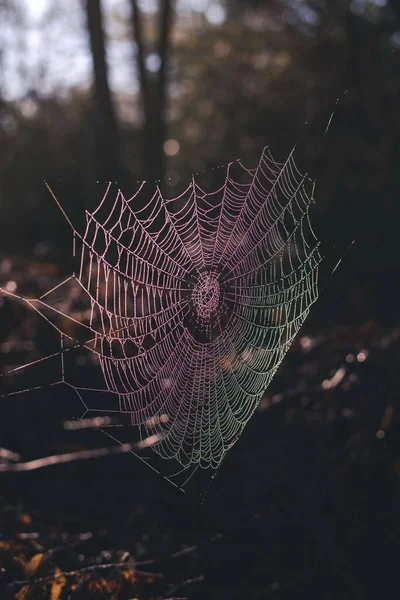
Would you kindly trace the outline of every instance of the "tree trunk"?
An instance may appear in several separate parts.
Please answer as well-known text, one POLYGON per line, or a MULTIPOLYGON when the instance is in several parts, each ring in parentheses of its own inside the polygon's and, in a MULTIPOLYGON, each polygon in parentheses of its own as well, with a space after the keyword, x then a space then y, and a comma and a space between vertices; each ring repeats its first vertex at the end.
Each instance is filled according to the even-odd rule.
POLYGON ((144 41, 143 36, 141 15, 138 7, 137 0, 131 0, 132 12, 132 24, 134 36, 137 47, 137 63, 141 92, 144 121, 142 151, 143 179, 154 181, 163 179, 165 167, 165 157, 163 147, 166 135, 166 125, 165 118, 167 99, 168 71, 168 62, 170 50, 170 37, 173 11, 171 0, 160 0, 161 4, 159 35, 157 53, 160 59, 160 69, 155 73, 150 73, 146 70, 144 41))
POLYGON ((93 63, 94 83, 94 148, 96 177, 100 180, 118 180, 121 175, 120 153, 118 132, 114 108, 109 83, 102 15, 100 0, 85 0, 87 24, 90 40, 90 45, 93 63))

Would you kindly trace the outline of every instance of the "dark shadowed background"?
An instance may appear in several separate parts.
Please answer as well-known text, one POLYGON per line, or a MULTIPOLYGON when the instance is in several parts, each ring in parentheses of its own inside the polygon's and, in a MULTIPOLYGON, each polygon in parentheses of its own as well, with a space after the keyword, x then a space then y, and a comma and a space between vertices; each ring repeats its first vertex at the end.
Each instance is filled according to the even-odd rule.
MULTIPOLYGON (((84 223, 84 211, 99 202, 106 180, 118 181, 126 196, 136 191, 139 180, 158 181, 167 195, 176 196, 185 188, 193 173, 201 173, 210 188, 218 182, 218 168, 239 157, 252 167, 267 144, 276 160, 284 161, 295 143, 297 164, 317 182, 312 218, 324 252, 321 296, 262 403, 200 502, 199 486, 183 496, 131 456, 112 456, 21 473, 1 472, 0 494, 6 501, 41 515, 42 522, 62 520, 64 528, 97 532, 106 526, 110 536, 90 551, 96 556, 106 545, 127 549, 135 556, 156 557, 177 582, 204 577, 175 589, 178 598, 314 598, 330 600, 387 597, 398 593, 397 570, 400 528, 398 373, 400 358, 400 252, 398 248, 400 212, 400 0, 68 0, 0 0, 0 285, 26 296, 51 287, 71 272, 71 231, 44 184, 46 179, 77 229, 84 223), (183 546, 198 546, 190 564, 170 566, 170 556, 183 546)), ((0 399, 0 447, 20 454, 23 460, 103 445, 98 432, 71 432, 62 427, 63 419, 76 417, 66 389, 55 395, 44 388, 37 392, 0 399)), ((53 342, 51 331, 21 305, 0 294, 0 373, 47 353, 53 342)), ((25 388, 25 373, 0 383, 1 394, 25 388)))

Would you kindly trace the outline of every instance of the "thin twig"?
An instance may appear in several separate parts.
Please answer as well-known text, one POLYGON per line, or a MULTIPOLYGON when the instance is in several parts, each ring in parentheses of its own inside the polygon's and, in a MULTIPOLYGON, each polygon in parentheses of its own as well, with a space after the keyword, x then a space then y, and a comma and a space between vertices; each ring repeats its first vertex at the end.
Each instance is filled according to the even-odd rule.
POLYGON ((120 446, 116 446, 72 452, 57 455, 53 455, 25 462, 8 463, 0 464, 0 472, 21 471, 30 471, 62 463, 68 463, 79 460, 84 460, 118 454, 131 452, 135 448, 134 444, 125 443, 120 446))
POLYGON ((71 577, 100 570, 115 569, 123 569, 129 567, 135 570, 136 575, 148 578, 164 579, 164 575, 160 573, 148 572, 140 571, 135 569, 135 563, 125 562, 121 562, 117 563, 111 563, 95 565, 72 571, 66 571, 58 572, 53 575, 50 575, 32 580, 33 579, 21 580, 16 580, 8 584, 8 588, 27 585, 33 585, 57 580, 64 577, 71 577))
POLYGON ((174 584, 170 589, 170 593, 174 593, 183 587, 194 584, 195 583, 203 583, 205 579, 204 575, 200 575, 195 577, 189 578, 177 584, 174 584))

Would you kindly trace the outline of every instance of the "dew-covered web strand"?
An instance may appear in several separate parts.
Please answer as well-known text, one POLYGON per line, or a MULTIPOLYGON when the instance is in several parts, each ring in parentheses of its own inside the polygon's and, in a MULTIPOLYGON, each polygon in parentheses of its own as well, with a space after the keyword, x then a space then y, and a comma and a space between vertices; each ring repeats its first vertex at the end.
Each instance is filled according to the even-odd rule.
MULTIPOLYGON (((147 202, 140 202, 146 186, 143 181, 131 199, 108 185, 99 205, 92 213, 86 211, 86 226, 83 234, 76 230, 49 186, 49 190, 73 232, 73 254, 80 257, 78 271, 34 301, 0 288, 1 292, 27 304, 45 318, 61 335, 60 379, 51 385, 64 384, 76 392, 86 413, 126 415, 138 431, 140 440, 132 452, 149 464, 138 449, 149 448, 162 459, 171 459, 175 470, 169 475, 187 483, 198 469, 217 469, 249 420, 318 295, 319 243, 312 229, 309 216, 314 190, 314 184, 296 169, 293 149, 284 163, 276 163, 265 147, 255 169, 246 168, 240 160, 227 165, 224 184, 210 193, 203 190, 193 176, 188 187, 177 198, 164 198, 158 185, 147 202), (77 386, 69 382, 64 357, 79 349, 98 357, 105 388, 77 386), (51 295, 75 282, 88 306, 85 322, 51 304, 51 295), (89 337, 82 343, 47 315, 50 310, 54 318, 65 318, 89 331, 89 337), (86 396, 101 393, 103 407, 92 406, 86 396)), ((25 367, 50 359, 45 356, 25 367)), ((122 442, 102 427, 111 439, 122 442)))

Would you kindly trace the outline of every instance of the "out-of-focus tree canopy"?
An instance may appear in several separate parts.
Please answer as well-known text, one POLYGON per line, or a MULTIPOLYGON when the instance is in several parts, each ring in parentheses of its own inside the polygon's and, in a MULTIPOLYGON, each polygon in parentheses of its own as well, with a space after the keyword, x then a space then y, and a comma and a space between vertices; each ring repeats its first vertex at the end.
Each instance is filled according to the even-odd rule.
POLYGON ((363 254, 369 269, 376 260, 374 233, 389 227, 383 241, 388 266, 396 267, 389 241, 395 233, 399 189, 400 73, 400 3, 396 0, 274 0, 268 1, 214 0, 146 1, 112 0, 35 2, 2 0, 0 33, 1 129, 0 181, 1 249, 28 250, 38 241, 51 241, 62 252, 70 252, 62 222, 43 185, 43 179, 49 180, 72 219, 82 215, 83 208, 99 200, 99 181, 117 177, 125 191, 133 191, 139 178, 162 179, 169 193, 177 194, 193 172, 205 171, 239 157, 250 162, 267 143, 283 158, 292 143, 299 142, 299 153, 311 174, 319 179, 316 211, 322 224, 329 213, 327 239, 333 244, 339 227, 343 238, 370 237, 363 254), (337 98, 336 114, 327 137, 323 135, 337 98), (60 235, 54 240, 54 226, 60 227, 60 235))

